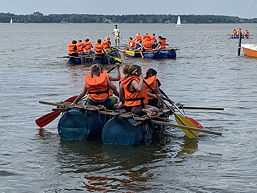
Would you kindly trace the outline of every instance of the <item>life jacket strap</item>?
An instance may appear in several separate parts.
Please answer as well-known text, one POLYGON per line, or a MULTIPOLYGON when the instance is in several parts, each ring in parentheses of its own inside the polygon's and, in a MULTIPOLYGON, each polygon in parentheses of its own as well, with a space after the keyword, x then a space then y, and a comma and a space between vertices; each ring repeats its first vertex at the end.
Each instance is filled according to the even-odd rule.
POLYGON ((106 91, 89 91, 88 94, 98 94, 109 93, 109 90, 104 90, 106 91))
POLYGON ((141 97, 139 98, 129 98, 124 100, 127 101, 135 101, 139 100, 143 101, 145 98, 146 97, 141 97))

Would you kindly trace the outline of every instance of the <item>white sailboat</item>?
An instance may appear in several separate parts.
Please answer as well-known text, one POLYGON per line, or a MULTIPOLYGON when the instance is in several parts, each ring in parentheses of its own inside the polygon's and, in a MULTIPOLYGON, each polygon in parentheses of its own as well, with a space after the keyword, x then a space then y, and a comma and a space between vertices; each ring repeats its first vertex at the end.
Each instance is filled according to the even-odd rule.
POLYGON ((10 23, 13 23, 12 17, 10 20, 10 23))
POLYGON ((176 27, 181 27, 181 23, 180 16, 178 16, 177 21, 176 27))

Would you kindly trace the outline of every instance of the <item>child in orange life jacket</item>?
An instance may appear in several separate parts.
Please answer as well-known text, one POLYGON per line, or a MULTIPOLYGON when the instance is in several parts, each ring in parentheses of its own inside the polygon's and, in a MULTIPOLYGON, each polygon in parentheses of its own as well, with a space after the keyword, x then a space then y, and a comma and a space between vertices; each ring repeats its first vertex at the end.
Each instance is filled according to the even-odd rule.
POLYGON ((72 43, 71 43, 67 45, 68 51, 68 55, 73 56, 78 56, 78 52, 76 44, 78 42, 75 40, 73 40, 72 43))
POLYGON ((161 107, 162 105, 160 100, 159 99, 160 97, 165 100, 169 101, 171 103, 175 103, 172 100, 166 97, 162 94, 161 93, 159 88, 161 85, 161 84, 157 77, 157 71, 151 68, 146 72, 146 75, 145 80, 148 85, 154 90, 154 92, 148 87, 147 86, 148 96, 148 104, 157 107, 161 107))
POLYGON ((170 45, 166 43, 166 38, 162 37, 163 36, 158 36, 158 44, 156 48, 156 50, 165 49, 167 48, 165 47, 170 45))
POLYGON ((103 56, 104 53, 105 55, 105 53, 102 43, 102 41, 103 40, 99 39, 98 38, 97 43, 94 44, 95 55, 98 56, 103 56))
POLYGON ((156 48, 158 43, 155 37, 155 33, 154 33, 150 36, 151 38, 151 40, 153 44, 152 47, 154 50, 156 48))
POLYGON ((160 94, 159 87, 161 85, 159 80, 158 80, 156 76, 157 76, 157 71, 151 68, 147 70, 145 78, 144 78, 146 82, 155 92, 153 92, 148 86, 147 88, 148 94, 149 92, 148 97, 148 104, 156 107, 159 105, 159 101, 157 96, 156 95, 156 94, 160 94))
POLYGON ((120 86, 120 101, 124 102, 125 109, 127 112, 131 112, 136 114, 140 114, 144 112, 150 115, 154 114, 159 111, 157 108, 146 104, 147 102, 147 93, 146 88, 143 82, 143 78, 142 74, 141 67, 137 65, 131 65, 129 69, 129 73, 128 77, 124 80, 122 82, 120 86))
POLYGON ((92 45, 90 40, 88 39, 86 39, 83 43, 84 47, 83 48, 84 54, 90 54, 88 55, 93 54, 94 54, 94 51, 92 51, 93 46, 92 45))
POLYGON ((134 50, 136 46, 136 41, 132 39, 134 38, 130 37, 128 41, 127 48, 130 50, 134 50))
POLYGON ((110 37, 106 37, 106 39, 105 40, 101 40, 103 41, 101 42, 103 46, 104 51, 107 52, 111 52, 112 51, 111 48, 111 44, 110 37))
POLYGON ((83 91, 82 91, 74 101, 73 104, 77 104, 87 92, 88 96, 87 103, 91 105, 103 105, 106 107, 112 107, 113 105, 112 100, 108 98, 109 96, 109 89, 113 90, 114 93, 117 93, 116 87, 112 84, 110 80, 102 73, 101 72, 101 67, 97 64, 95 64, 91 66, 91 73, 86 75, 85 76, 85 83, 83 91))
POLYGON ((84 51, 83 50, 84 46, 82 40, 78 40, 78 42, 76 44, 77 50, 79 55, 83 54, 84 51))

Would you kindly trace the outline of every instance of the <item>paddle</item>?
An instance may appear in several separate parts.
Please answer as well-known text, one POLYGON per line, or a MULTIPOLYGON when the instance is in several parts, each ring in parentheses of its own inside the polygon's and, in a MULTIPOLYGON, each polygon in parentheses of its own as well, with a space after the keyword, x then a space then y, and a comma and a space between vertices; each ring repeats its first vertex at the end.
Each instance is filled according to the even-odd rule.
MULTIPOLYGON (((179 106, 180 109, 189 109, 204 110, 224 110, 224 108, 218 107, 197 107, 183 106, 179 106)), ((163 90, 159 88, 160 92, 166 97, 171 104, 173 104, 169 98, 163 90)))
MULTIPOLYGON (((54 111, 44 115, 41 117, 35 120, 35 122, 39 127, 43 127, 50 123, 54 120, 60 115, 62 111, 60 110, 56 110, 58 111, 54 111)), ((73 102, 77 97, 78 96, 73 96, 69 98, 64 101, 65 102, 73 102)))
MULTIPOLYGON (((164 91, 160 89, 160 91, 170 102, 172 101, 172 106, 176 108, 180 113, 180 115, 176 113, 174 113, 175 119, 178 124, 181 125, 192 127, 202 128, 203 127, 199 122, 194 119, 190 117, 185 116, 185 115, 173 101, 171 100, 169 98, 164 91)), ((196 131, 189 130, 185 129, 182 129, 185 134, 190 138, 193 138, 197 136, 198 132, 196 131)))
MULTIPOLYGON (((184 113, 180 111, 180 109, 176 106, 174 102, 172 104, 181 114, 181 115, 174 112, 174 110, 166 103, 165 102, 162 98, 158 96, 155 90, 153 90, 151 86, 144 80, 143 80, 144 82, 147 86, 153 93, 157 95, 157 96, 162 102, 164 104, 171 110, 172 109, 172 111, 175 117, 175 119, 179 126, 180 125, 187 126, 196 128, 197 126, 191 122, 188 118, 184 116, 184 113)), ((196 137, 198 133, 198 131, 193 130, 189 130, 185 128, 182 128, 182 130, 186 135, 187 137, 192 138, 196 137)), ((199 123, 197 121, 191 118, 190 119, 194 120, 195 123, 199 123)), ((166 94, 165 93, 167 99, 171 101, 166 94)))
POLYGON ((178 108, 183 109, 188 109, 203 110, 224 110, 224 108, 218 107, 201 107, 187 106, 182 106, 178 108))
POLYGON ((107 56, 114 59, 116 62, 121 63, 122 63, 122 59, 117 57, 111 56, 110 54, 106 53, 105 52, 106 56, 107 56))
POLYGON ((167 122, 155 120, 150 120, 154 123, 158 124, 165 125, 173 127, 178 127, 184 129, 188 129, 194 131, 202 132, 216 135, 220 135, 221 137, 222 133, 214 131, 212 131, 205 129, 201 127, 203 129, 197 128, 199 127, 195 128, 196 127, 183 126, 175 124, 174 124, 167 122))

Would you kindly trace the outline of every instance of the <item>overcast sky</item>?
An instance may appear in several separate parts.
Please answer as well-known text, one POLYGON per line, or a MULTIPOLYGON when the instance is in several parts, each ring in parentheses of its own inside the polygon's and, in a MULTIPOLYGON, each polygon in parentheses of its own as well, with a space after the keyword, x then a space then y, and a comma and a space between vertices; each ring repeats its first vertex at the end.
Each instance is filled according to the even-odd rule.
POLYGON ((44 15, 53 14, 60 14, 64 13, 71 14, 71 13, 86 14, 127 15, 128 14, 162 14, 185 15, 191 14, 200 15, 220 15, 237 16, 243 18, 257 18, 257 0, 0 0, 0 12, 5 13, 9 12, 16 14, 30 14, 36 11, 43 13, 44 15))

